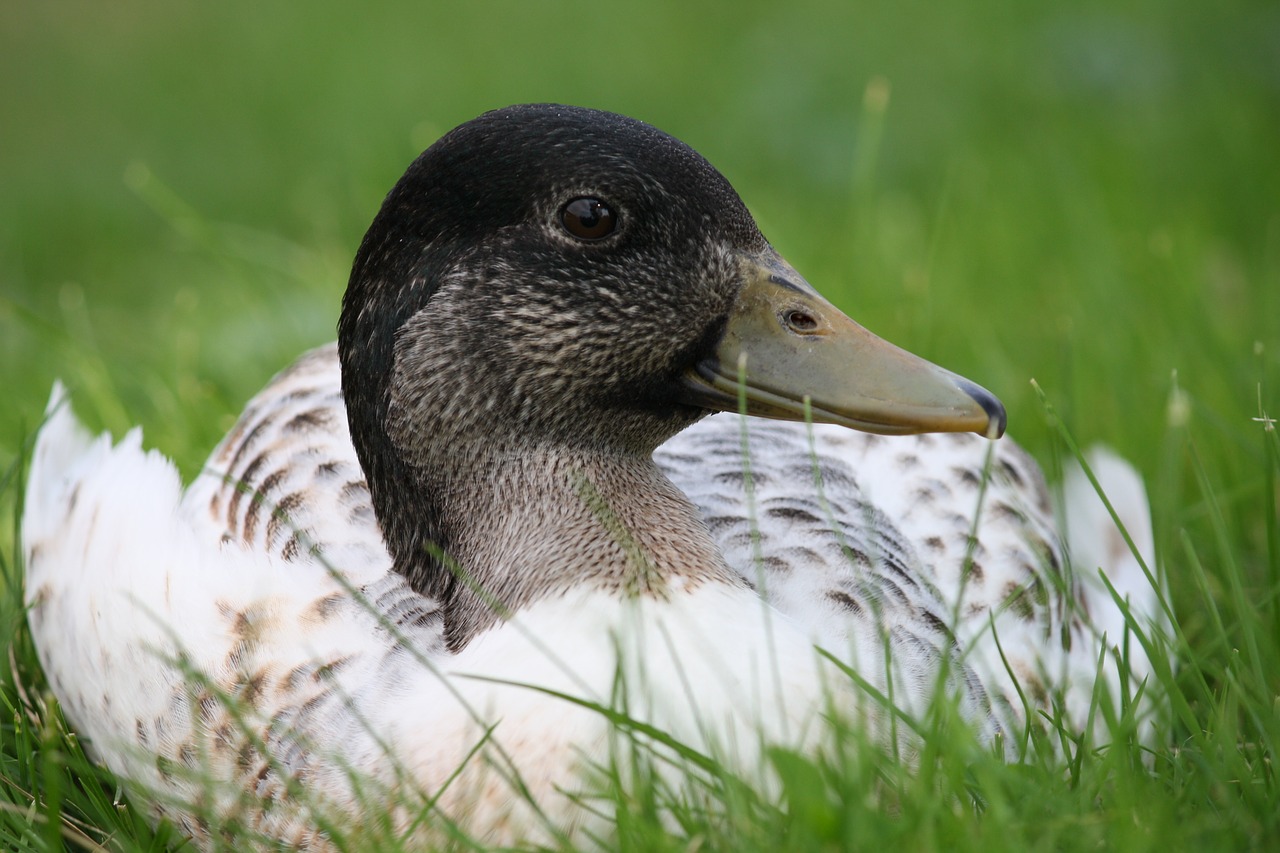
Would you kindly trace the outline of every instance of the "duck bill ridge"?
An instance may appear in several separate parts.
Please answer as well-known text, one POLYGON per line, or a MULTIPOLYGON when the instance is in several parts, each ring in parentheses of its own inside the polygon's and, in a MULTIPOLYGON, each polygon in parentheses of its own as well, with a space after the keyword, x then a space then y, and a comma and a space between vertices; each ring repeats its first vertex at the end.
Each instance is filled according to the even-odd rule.
POLYGON ((743 260, 745 284, 730 311, 724 334, 715 349, 685 374, 683 402, 714 410, 733 411, 774 419, 831 423, 877 434, 896 435, 936 432, 972 432, 993 439, 1002 436, 1007 422, 1004 407, 993 394, 972 382, 875 336, 827 301, 777 255, 743 260))

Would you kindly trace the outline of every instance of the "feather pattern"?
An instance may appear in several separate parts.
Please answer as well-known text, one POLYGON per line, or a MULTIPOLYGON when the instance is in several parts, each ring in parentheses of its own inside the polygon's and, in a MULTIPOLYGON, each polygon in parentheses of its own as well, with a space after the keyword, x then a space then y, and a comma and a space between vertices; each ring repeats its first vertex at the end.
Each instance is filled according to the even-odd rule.
MULTIPOLYGON (((211 827, 240 826, 269 841, 326 850, 336 830, 325 818, 359 819, 364 803, 392 804, 396 831, 415 825, 415 811, 431 806, 467 825, 490 842, 510 841, 577 826, 589 815, 572 802, 585 768, 608 757, 608 727, 602 715, 544 690, 609 707, 619 677, 635 691, 629 711, 705 751, 734 747, 744 770, 753 773, 756 738, 799 745, 812 741, 831 676, 803 634, 785 618, 768 624, 755 596, 738 588, 704 587, 668 601, 620 598, 590 590, 536 603, 454 655, 445 651, 437 605, 412 590, 400 575, 359 562, 350 568, 328 559, 373 547, 341 519, 325 521, 318 513, 326 501, 287 476, 249 486, 216 469, 225 445, 183 499, 175 471, 160 455, 142 450, 137 430, 113 448, 107 436, 89 440, 56 393, 32 466, 39 480, 24 520, 32 630, 53 690, 99 760, 147 793, 156 817, 168 817, 203 845, 215 842, 211 827), (240 537, 254 511, 246 502, 230 517, 226 510, 235 495, 250 495, 268 508, 296 494, 294 535, 240 537), (691 696, 689 683, 708 688, 691 696)), ((285 415, 304 398, 295 391, 329 351, 310 355, 254 401, 282 403, 280 431, 258 430, 255 451, 268 473, 280 459, 306 460, 305 479, 324 461, 340 464, 354 452, 336 440, 337 459, 323 459, 285 415)), ((242 436, 270 418, 269 406, 250 405, 242 436)))
MULTIPOLYGON (((329 850, 351 833, 383 832, 428 846, 447 842, 452 821, 487 842, 555 841, 574 831, 607 832, 607 816, 581 804, 593 767, 640 750, 671 754, 652 725, 767 788, 762 746, 824 749, 829 711, 849 715, 872 741, 912 754, 918 743, 892 711, 919 717, 940 693, 1010 758, 1043 713, 1098 738, 1106 731, 1088 716, 1099 686, 1118 702, 1136 696, 1153 665, 1128 631, 1162 624, 1152 577, 1149 513, 1139 477, 1118 458, 1095 456, 1099 475, 1138 548, 1135 555, 1079 475, 1067 478, 1068 549, 1037 466, 1014 444, 956 432, 1001 433, 1004 409, 987 391, 872 337, 822 298, 768 246, 727 181, 683 143, 626 118, 547 104, 497 110, 455 130, 418 158, 384 203, 358 253, 335 344, 307 353, 258 393, 185 493, 173 466, 132 431, 119 443, 85 434, 57 386, 33 458, 23 524, 30 626, 51 687, 91 751, 204 848, 222 843, 329 850), (794 419, 816 398, 790 384, 797 370, 822 393, 824 426, 704 414, 736 407, 722 368, 757 353, 738 390, 755 414, 794 419), (604 234, 564 218, 569 207, 608 211, 604 234), (851 432, 833 423, 886 432, 942 430, 956 434, 888 438, 851 432), (618 712, 641 724, 625 739, 609 725, 618 712), (1129 603, 1127 618, 1098 573, 1129 603)), ((654 765, 679 790, 679 761, 654 765)))
MULTIPOLYGON (((430 767, 454 768, 476 742, 497 696, 455 698, 425 667, 431 660, 456 672, 477 671, 475 663, 445 654, 440 608, 393 572, 345 426, 335 346, 309 352, 260 392, 183 496, 168 462, 142 450, 136 430, 117 447, 82 435, 58 395, 39 444, 25 529, 33 626, 54 690, 112 769, 156 792, 158 814, 176 817, 195 838, 208 829, 190 816, 187 803, 209 797, 202 775, 222 762, 235 768, 208 808, 222 819, 247 814, 258 831, 298 844, 309 839, 294 810, 260 807, 290 796, 298 778, 310 777, 321 800, 356 796, 337 769, 350 764, 390 787, 398 771, 432 791, 432 778, 406 758, 431 743, 430 767), (116 555, 111 576, 69 578, 65 563, 106 547, 116 555), (87 658, 62 646, 68 638, 106 650, 132 650, 128 660, 89 657, 89 671, 67 666, 87 658), (394 719, 399 709, 419 719, 422 738, 391 744, 409 729, 394 719), (61 482, 68 516, 40 485, 61 482), (122 693, 106 685, 140 677, 146 689, 122 693), (147 534, 159 528, 179 534, 165 542, 147 534), (65 630, 88 621, 97 634, 65 630), (405 695, 414 683, 427 695, 405 695)), ((1033 462, 1013 444, 963 436, 876 437, 822 425, 787 424, 721 415, 702 421, 659 448, 657 463, 690 496, 731 566, 775 609, 786 639, 807 639, 850 663, 908 713, 921 713, 936 690, 944 658, 967 717, 989 737, 1023 727, 1027 713, 1047 709, 1056 690, 1077 715, 1087 709, 1093 678, 1066 678, 1069 661, 1091 668, 1101 647, 1087 616, 1098 607, 1067 577, 1043 481, 1033 462), (884 675, 887 643, 895 684, 884 675), (1023 706, 1013 675, 1032 704, 1023 706)), ((554 649, 574 649, 558 616, 539 633, 540 613, 523 616, 524 627, 554 649)), ((532 682, 537 654, 505 674, 482 650, 488 677, 532 682)), ((597 660, 596 700, 606 698, 609 664, 597 660)), ((1129 679, 1144 678, 1150 665, 1131 656, 1129 679)), ((742 643, 741 626, 727 626, 734 645, 742 643)), ((550 665, 546 684, 565 678, 550 665)), ((792 695, 814 695, 815 681, 792 695)))

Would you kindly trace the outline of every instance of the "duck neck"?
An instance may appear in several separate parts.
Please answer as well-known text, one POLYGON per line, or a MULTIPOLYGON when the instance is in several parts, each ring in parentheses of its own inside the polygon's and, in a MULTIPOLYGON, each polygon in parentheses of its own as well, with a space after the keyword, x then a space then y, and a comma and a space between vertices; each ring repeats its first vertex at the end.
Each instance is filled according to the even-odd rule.
POLYGON ((419 589, 439 599, 446 614, 446 641, 456 651, 481 632, 536 601, 589 587, 615 595, 667 598, 707 583, 742 584, 740 577, 728 568, 690 501, 660 472, 650 457, 527 447, 515 452, 481 451, 461 465, 456 454, 446 472, 433 476, 418 468, 412 472, 418 496, 427 495, 425 525, 387 536, 398 569, 419 589))

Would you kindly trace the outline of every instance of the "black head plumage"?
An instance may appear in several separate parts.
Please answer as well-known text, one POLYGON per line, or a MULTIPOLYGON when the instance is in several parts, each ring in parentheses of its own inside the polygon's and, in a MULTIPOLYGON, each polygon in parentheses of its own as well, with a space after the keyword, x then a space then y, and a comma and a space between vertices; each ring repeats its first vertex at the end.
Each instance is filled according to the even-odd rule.
MULTIPOLYGON (((485 114, 449 132, 416 159, 383 202, 357 253, 339 325, 339 347, 352 437, 370 482, 374 503, 397 562, 422 563, 420 553, 407 557, 396 550, 421 551, 424 538, 448 550, 447 532, 433 527, 431 470, 442 470, 479 433, 494 442, 547 434, 562 442, 610 443, 644 453, 703 413, 675 400, 674 380, 715 341, 740 281, 728 251, 760 253, 769 247, 729 182, 689 146, 644 123, 611 113, 542 103, 510 107, 485 114), (566 209, 576 198, 603 204, 616 225, 603 239, 582 239, 566 228, 566 209), (398 519, 413 519, 413 531, 388 530, 398 519)), ((402 571, 430 592, 433 559, 402 571)))

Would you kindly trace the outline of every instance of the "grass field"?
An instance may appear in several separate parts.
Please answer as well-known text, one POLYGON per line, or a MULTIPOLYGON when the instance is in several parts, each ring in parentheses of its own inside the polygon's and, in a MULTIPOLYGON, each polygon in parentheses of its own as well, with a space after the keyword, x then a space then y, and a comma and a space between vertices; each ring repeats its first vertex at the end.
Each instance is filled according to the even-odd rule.
POLYGON ((1151 494, 1159 557, 1178 617, 1174 717, 1148 770, 1133 747, 1078 753, 1066 770, 1048 762, 1009 767, 960 745, 923 779, 885 760, 850 772, 798 765, 787 787, 790 817, 748 808, 666 838, 639 807, 617 842, 636 849, 893 847, 911 850, 1280 848, 1280 806, 1274 762, 1280 737, 1280 440, 1266 417, 1280 415, 1280 8, 1273 3, 1133 0, 1053 4, 992 0, 955 4, 836 2, 663 4, 641 11, 584 2, 354 5, 74 3, 11 3, 0 15, 0 457, 0 559, 7 579, 0 620, 11 663, 3 680, 0 846, 156 849, 165 844, 88 764, 56 719, 37 711, 44 690, 22 622, 16 520, 24 454, 55 376, 71 384, 81 416, 118 434, 135 423, 190 476, 253 392, 304 348, 332 339, 350 257, 381 198, 413 156, 442 132, 488 108, 543 99, 606 108, 645 119, 693 144, 734 182, 773 243, 811 282, 871 329, 996 391, 1010 408, 1010 430, 1055 476, 1065 449, 1030 382, 1034 378, 1079 443, 1106 442, 1141 468, 1151 494), (894 796, 869 804, 867 786, 887 784, 894 796))

